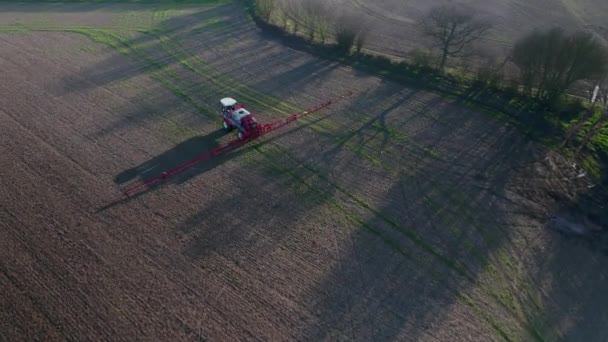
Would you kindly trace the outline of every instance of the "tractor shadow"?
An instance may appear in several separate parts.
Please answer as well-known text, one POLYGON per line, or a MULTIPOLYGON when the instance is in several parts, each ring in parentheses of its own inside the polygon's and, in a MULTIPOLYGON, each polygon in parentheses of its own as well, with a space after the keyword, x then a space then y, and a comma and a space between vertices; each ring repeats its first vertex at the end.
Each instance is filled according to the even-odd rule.
MULTIPOLYGON (((197 136, 189 139, 183 142, 155 157, 137 166, 124 171, 117 175, 114 179, 115 183, 122 186, 135 182, 153 178, 160 176, 162 173, 181 165, 203 154, 220 146, 219 139, 229 134, 223 130, 217 130, 205 136, 197 136)), ((239 154, 239 150, 235 152, 216 157, 202 163, 182 173, 178 174, 162 183, 165 184, 172 183, 175 184, 181 184, 198 175, 216 167, 229 158, 233 158, 239 154)))
MULTIPOLYGON (((218 147, 228 141, 219 142, 225 136, 231 134, 222 129, 218 129, 210 134, 191 138, 139 165, 121 172, 114 177, 114 182, 123 189, 139 184, 147 180, 159 177, 162 173, 184 164, 218 147)), ((328 117, 324 116, 299 126, 268 137, 264 137, 259 140, 249 142, 244 145, 229 150, 219 155, 202 161, 198 164, 181 172, 167 179, 154 184, 132 195, 110 203, 98 209, 98 213, 121 204, 125 204, 167 185, 178 185, 183 184, 229 161, 238 157, 254 148, 260 149, 266 145, 321 121, 328 117)), ((188 226, 192 226, 198 217, 203 215, 199 213, 188 220, 188 226)), ((206 212, 205 208, 200 212, 206 212)), ((271 169, 266 171, 272 173, 271 169)))
MULTIPOLYGON (((114 177, 114 182, 123 190, 131 186, 137 186, 147 180, 161 176, 163 172, 170 170, 200 156, 206 152, 213 150, 221 145, 220 139, 230 133, 223 130, 217 130, 205 136, 197 136, 184 141, 172 148, 144 162, 139 165, 128 169, 121 172, 114 177)), ((121 204, 125 204, 137 198, 139 198, 164 186, 172 184, 182 184, 199 175, 209 171, 244 152, 246 148, 233 151, 202 161, 198 164, 174 176, 147 187, 143 187, 142 190, 133 194, 110 203, 98 209, 98 213, 121 204)))

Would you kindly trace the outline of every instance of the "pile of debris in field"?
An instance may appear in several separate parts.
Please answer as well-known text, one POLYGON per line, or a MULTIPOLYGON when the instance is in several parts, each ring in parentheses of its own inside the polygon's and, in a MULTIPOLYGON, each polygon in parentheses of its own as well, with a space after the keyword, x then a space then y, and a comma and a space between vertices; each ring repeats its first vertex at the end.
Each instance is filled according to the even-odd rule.
POLYGON ((522 197, 533 203, 542 204, 545 209, 547 227, 559 232, 567 236, 578 237, 589 242, 595 247, 608 253, 608 192, 605 184, 590 177, 581 167, 556 152, 549 152, 545 157, 527 165, 524 172, 528 177, 518 177, 516 186, 511 188, 522 197))

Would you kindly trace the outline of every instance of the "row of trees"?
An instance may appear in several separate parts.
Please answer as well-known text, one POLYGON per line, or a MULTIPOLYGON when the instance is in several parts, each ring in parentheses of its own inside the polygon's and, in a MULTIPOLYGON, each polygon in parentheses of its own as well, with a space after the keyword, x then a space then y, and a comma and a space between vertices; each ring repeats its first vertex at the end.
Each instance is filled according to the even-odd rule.
MULTIPOLYGON (((555 105, 576 84, 590 84, 595 94, 590 100, 591 104, 566 134, 564 146, 575 139, 585 127, 591 126, 583 140, 583 146, 596 135, 608 122, 608 112, 607 99, 603 92, 608 84, 605 80, 608 73, 608 52, 605 46, 590 33, 584 32, 569 33, 559 28, 536 30, 518 39, 501 64, 478 67, 478 78, 485 82, 492 78, 493 83, 505 83, 504 76, 496 76, 508 62, 517 67, 518 77, 511 75, 510 85, 515 84, 515 90, 531 100, 547 105, 555 105), (601 118, 597 120, 596 109, 601 104, 601 118)), ((361 52, 370 29, 361 16, 350 14, 337 14, 343 12, 326 0, 256 0, 256 10, 263 19, 277 23, 286 30, 305 35, 309 40, 324 43, 332 41, 342 53, 361 52)), ((451 59, 467 59, 475 54, 475 43, 492 31, 492 22, 468 8, 446 5, 434 7, 420 19, 418 27, 427 38, 430 49, 436 56, 435 70, 443 74, 451 59)), ((428 58, 422 57, 423 62, 428 63, 428 58)))
POLYGON ((290 30, 297 34, 302 34, 310 41, 317 41, 323 43, 333 41, 342 53, 349 53, 354 50, 360 53, 368 35, 368 28, 363 20, 363 15, 347 14, 340 11, 337 4, 326 0, 256 0, 256 11, 265 21, 277 23, 286 30, 290 30))
POLYGON ((576 82, 585 81, 592 86, 589 108, 579 115, 577 122, 568 129, 561 147, 564 147, 573 141, 576 136, 583 135, 581 142, 576 150, 578 154, 593 138, 597 136, 608 121, 608 97, 605 93, 606 80, 608 73, 608 51, 592 34, 585 32, 565 33, 562 29, 557 28, 546 31, 535 31, 519 40, 513 48, 512 57, 520 72, 520 78, 524 94, 543 103, 551 104, 557 102, 576 82), (595 118, 596 110, 598 104, 602 105, 599 118, 595 118), (587 125, 592 126, 587 130, 583 130, 587 125))
MULTIPOLYGON (((512 61, 519 71, 518 87, 526 97, 546 105, 554 105, 577 83, 584 82, 591 85, 593 90, 590 99, 590 105, 587 110, 581 112, 576 123, 569 128, 561 147, 564 147, 573 141, 575 136, 584 135, 577 152, 587 145, 591 139, 598 135, 608 122, 608 96, 605 92, 605 86, 608 86, 608 50, 592 33, 579 31, 569 34, 559 27, 546 30, 536 30, 518 39, 500 69, 507 61, 512 61), (599 118, 595 117, 598 103, 602 105, 599 118), (592 126, 584 132, 585 126, 592 126)), ((443 72, 448 58, 463 57, 472 54, 472 46, 474 42, 488 33, 492 26, 489 21, 477 17, 470 11, 466 11, 461 8, 445 6, 432 8, 419 23, 424 33, 433 43, 432 48, 439 52, 438 71, 443 72)))
MULTIPOLYGON (((569 34, 560 28, 555 28, 544 31, 536 30, 516 41, 508 58, 519 68, 519 78, 524 94, 546 103, 554 102, 575 83, 582 80, 591 80, 596 81, 608 73, 608 51, 590 32, 577 32, 569 34)), ((448 58, 470 56, 473 52, 472 46, 474 42, 486 35, 492 27, 489 21, 477 18, 471 11, 449 6, 439 6, 431 10, 419 23, 424 33, 432 43, 432 48, 439 52, 438 70, 443 72, 448 58)))

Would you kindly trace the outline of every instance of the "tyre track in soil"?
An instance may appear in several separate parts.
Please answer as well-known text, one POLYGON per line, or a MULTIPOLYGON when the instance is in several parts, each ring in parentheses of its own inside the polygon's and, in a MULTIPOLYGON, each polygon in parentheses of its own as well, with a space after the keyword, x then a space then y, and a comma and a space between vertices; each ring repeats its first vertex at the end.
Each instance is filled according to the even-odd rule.
POLYGON ((217 116, 213 114, 204 107, 195 102, 192 98, 183 92, 183 88, 189 89, 194 86, 188 83, 177 75, 171 68, 169 64, 164 64, 160 61, 149 57, 129 45, 126 40, 116 33, 96 30, 92 31, 75 30, 70 32, 81 34, 96 42, 110 47, 121 54, 133 59, 137 59, 144 65, 143 69, 146 74, 159 82, 169 90, 176 96, 197 110, 202 115, 215 121, 219 121, 217 116))
MULTIPOLYGON (((479 226, 477 224, 477 229, 479 229, 479 226)), ((461 206, 462 206, 462 205, 461 204, 461 206)))

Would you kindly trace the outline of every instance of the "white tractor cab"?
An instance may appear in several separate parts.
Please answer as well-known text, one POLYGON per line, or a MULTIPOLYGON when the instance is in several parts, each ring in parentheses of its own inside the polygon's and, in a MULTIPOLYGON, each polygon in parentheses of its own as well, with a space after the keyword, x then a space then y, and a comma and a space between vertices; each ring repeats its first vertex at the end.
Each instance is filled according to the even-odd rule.
POLYGON ((235 99, 227 97, 220 100, 221 106, 221 114, 223 121, 223 126, 228 132, 236 128, 238 129, 238 138, 242 139, 253 133, 257 126, 257 122, 253 115, 243 107, 243 105, 237 103, 235 99))

